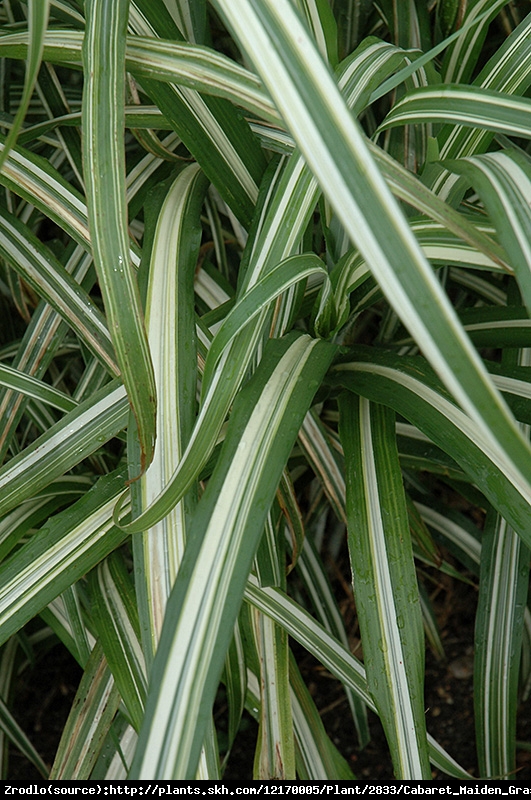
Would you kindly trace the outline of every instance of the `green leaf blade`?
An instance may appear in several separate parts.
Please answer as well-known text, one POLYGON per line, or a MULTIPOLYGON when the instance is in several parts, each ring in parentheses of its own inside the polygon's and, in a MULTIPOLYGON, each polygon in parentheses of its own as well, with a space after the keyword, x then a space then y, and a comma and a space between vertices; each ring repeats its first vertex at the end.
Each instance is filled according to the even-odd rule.
POLYGON ((424 647, 420 609, 406 507, 394 435, 394 416, 364 400, 357 401, 345 393, 340 400, 341 433, 345 451, 347 480, 347 507, 349 519, 349 543, 356 601, 362 637, 368 681, 387 735, 397 778, 402 780, 427 779, 431 777, 425 726, 422 657, 424 647))
POLYGON ((87 3, 87 28, 83 51, 87 80, 84 90, 83 109, 84 142, 83 153, 89 220, 95 265, 98 273, 109 325, 122 375, 136 420, 141 446, 141 473, 152 460, 155 436, 156 390, 138 290, 130 261, 125 193, 125 156, 123 143, 125 90, 125 45, 129 0, 94 2, 87 3))
POLYGON ((0 172, 11 148, 14 146, 28 109, 40 67, 44 48, 44 40, 47 27, 50 5, 50 0, 28 0, 28 47, 25 78, 22 96, 13 122, 3 149, 0 153, 0 172))
POLYGON ((351 116, 333 79, 287 0, 262 0, 252 3, 248 0, 217 0, 217 4, 244 48, 248 42, 248 52, 311 169, 352 239, 360 249, 387 299, 422 348, 427 358, 457 401, 476 422, 497 451, 510 455, 526 493, 531 493, 531 449, 519 432, 514 419, 490 380, 482 362, 466 336, 441 286, 421 251, 370 154, 360 130, 351 116), (387 234, 381 237, 382 226, 387 234))
POLYGON ((189 546, 168 605, 166 620, 153 669, 152 691, 148 697, 147 713, 131 776, 194 777, 209 712, 255 550, 286 459, 301 423, 305 405, 311 402, 318 378, 328 366, 335 348, 305 336, 290 338, 272 344, 269 357, 264 360, 233 412, 233 433, 225 441, 225 452, 198 508, 189 546), (187 723, 191 714, 196 721, 193 731, 187 723))

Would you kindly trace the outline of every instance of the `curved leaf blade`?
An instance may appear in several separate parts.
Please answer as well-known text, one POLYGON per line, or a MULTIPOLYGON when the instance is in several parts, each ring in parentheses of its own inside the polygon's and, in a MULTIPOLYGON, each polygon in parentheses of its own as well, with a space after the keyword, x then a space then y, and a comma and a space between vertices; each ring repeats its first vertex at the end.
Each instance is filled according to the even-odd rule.
POLYGON ((531 163, 524 153, 516 150, 505 150, 444 163, 453 171, 466 176, 475 187, 496 226, 500 241, 504 247, 514 270, 524 303, 531 314, 531 163))
POLYGON ((371 156, 361 132, 348 110, 333 79, 288 0, 216 0, 216 5, 255 65, 311 169, 350 236, 359 248, 390 304, 417 341, 440 378, 498 453, 512 462, 523 490, 531 495, 531 449, 520 433, 512 415, 490 379, 484 365, 465 334, 445 293, 421 251, 371 156), (382 226, 387 234, 381 237, 382 226))
POLYGON ((38 76, 44 47, 44 39, 48 21, 50 0, 28 0, 28 47, 24 85, 21 99, 18 104, 17 111, 3 149, 0 153, 0 172, 9 152, 14 145, 24 120, 38 76))
POLYGON ((155 439, 156 390, 138 289, 130 262, 125 183, 125 155, 123 142, 125 90, 125 36, 127 27, 129 0, 92 0, 86 4, 87 22, 83 53, 86 80, 83 96, 83 159, 87 198, 87 206, 94 258, 116 355, 137 425, 141 448, 141 472, 145 471, 152 459, 155 439))
POLYGON ((286 460, 319 380, 329 365, 336 348, 305 336, 290 337, 270 343, 254 377, 238 397, 220 459, 197 510, 186 553, 169 601, 160 643, 154 663, 145 719, 131 773, 131 778, 158 777, 194 777, 212 703, 255 551, 286 460))
POLYGON ((112 526, 112 508, 117 494, 123 486, 124 475, 119 473, 101 479, 88 493, 72 506, 49 520, 48 524, 37 532, 31 540, 0 566, 0 639, 4 641, 38 613, 74 581, 80 578, 123 541, 124 533, 112 526))
POLYGON ((379 132, 398 125, 415 124, 423 124, 429 122, 449 122, 465 127, 471 127, 527 138, 531 137, 531 101, 525 98, 513 97, 503 93, 477 87, 443 85, 423 87, 409 92, 402 100, 396 103, 379 128, 379 132))
POLYGON ((504 456, 490 446, 489 439, 483 436, 476 423, 452 402, 423 359, 398 357, 388 352, 373 353, 357 347, 354 361, 335 366, 330 381, 371 400, 390 406, 426 434, 436 444, 451 455, 477 484, 488 499, 511 524, 527 544, 531 543, 528 521, 531 510, 531 494, 526 485, 522 485, 504 456))

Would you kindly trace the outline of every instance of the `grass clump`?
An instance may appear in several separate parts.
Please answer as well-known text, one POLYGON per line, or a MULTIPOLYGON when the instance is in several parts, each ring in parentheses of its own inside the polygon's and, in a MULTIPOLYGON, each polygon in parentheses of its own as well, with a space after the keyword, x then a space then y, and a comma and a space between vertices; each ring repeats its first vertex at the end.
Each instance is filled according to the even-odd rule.
POLYGON ((531 493, 530 409, 530 249, 531 16, 527 3, 481 0, 471 4, 296 0, 61 0, 11 0, 0 8, 2 73, 0 397, 0 621, 3 731, 49 778, 221 778, 245 709, 259 722, 253 775, 267 779, 355 778, 348 761, 328 736, 292 652, 291 636, 343 684, 359 747, 368 743, 367 709, 379 714, 396 779, 431 779, 436 769, 458 779, 469 775, 425 729, 424 649, 445 656, 431 590, 439 574, 479 586, 474 658, 475 727, 480 777, 511 777, 515 768, 517 711, 529 687, 529 564, 531 493), (58 639, 82 666, 83 676, 52 767, 46 766, 10 713, 14 677, 28 656, 35 661, 58 639), (340 611, 332 563, 347 543, 357 618, 347 624, 340 611), (222 684, 228 711, 219 746, 213 708, 222 684), (352 623, 360 634, 364 663, 349 649, 352 623))

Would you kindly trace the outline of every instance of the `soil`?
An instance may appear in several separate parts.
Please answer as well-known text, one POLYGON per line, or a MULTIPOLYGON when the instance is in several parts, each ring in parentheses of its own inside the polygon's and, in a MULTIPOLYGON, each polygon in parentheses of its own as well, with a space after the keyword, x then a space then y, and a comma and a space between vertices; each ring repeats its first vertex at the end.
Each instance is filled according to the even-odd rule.
MULTIPOLYGON (((13 702, 10 706, 13 715, 47 766, 51 768, 64 726, 82 675, 82 669, 61 643, 52 648, 33 668, 26 669, 15 683, 13 702)), ((11 780, 44 780, 39 772, 20 752, 17 748, 10 746, 9 750, 7 776, 11 780)))
MULTIPOLYGON (((438 610, 446 656, 445 661, 439 661, 428 651, 426 661, 426 713, 428 730, 471 775, 478 775, 475 748, 472 685, 473 638, 476 588, 452 581, 441 593, 438 610)), ((79 667, 62 646, 56 646, 32 671, 27 670, 17 683, 14 714, 45 761, 51 765, 58 743, 81 673, 79 667)), ((366 780, 393 780, 388 747, 378 718, 370 713, 369 720, 372 741, 362 750, 358 749, 345 697, 340 684, 308 655, 300 652, 299 665, 316 703, 328 733, 359 779, 366 780)), ((253 757, 257 731, 257 724, 246 714, 233 748, 225 775, 227 779, 252 779, 253 757)), ((8 774, 10 780, 42 780, 37 772, 18 751, 11 747, 8 774)), ((518 739, 526 742, 531 741, 530 701, 526 701, 519 714, 518 739)), ((531 753, 523 749, 518 749, 516 780, 531 780, 531 753)), ((433 780, 445 780, 446 776, 434 769, 433 780)))

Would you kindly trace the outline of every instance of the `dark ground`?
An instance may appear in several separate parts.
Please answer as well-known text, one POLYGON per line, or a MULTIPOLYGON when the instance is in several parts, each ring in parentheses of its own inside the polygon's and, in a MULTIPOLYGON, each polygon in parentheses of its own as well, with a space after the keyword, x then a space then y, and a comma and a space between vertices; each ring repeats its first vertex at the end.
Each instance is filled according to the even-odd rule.
MULTIPOLYGON (((447 659, 440 663, 428 652, 426 668, 426 712, 429 731, 465 769, 477 776, 474 731, 472 689, 472 648, 476 591, 474 587, 453 582, 441 592, 437 605, 447 659)), ((79 667, 68 655, 62 646, 56 646, 37 667, 33 674, 29 671, 19 680, 14 711, 18 720, 46 762, 50 765, 80 677, 79 667)), ((387 745, 377 716, 370 715, 371 742, 362 752, 357 749, 347 705, 340 684, 310 657, 302 656, 300 666, 330 735, 358 778, 368 780, 387 780, 393 778, 387 745)), ((229 779, 252 779, 252 765, 257 726, 251 718, 246 718, 233 749, 225 777, 229 779)), ((18 752, 11 748, 8 779, 39 779, 38 774, 18 752)), ((520 710, 518 739, 531 741, 530 701, 520 710)), ((519 749, 516 780, 531 780, 531 753, 519 749)), ((434 780, 444 780, 445 776, 434 771, 434 780)))

